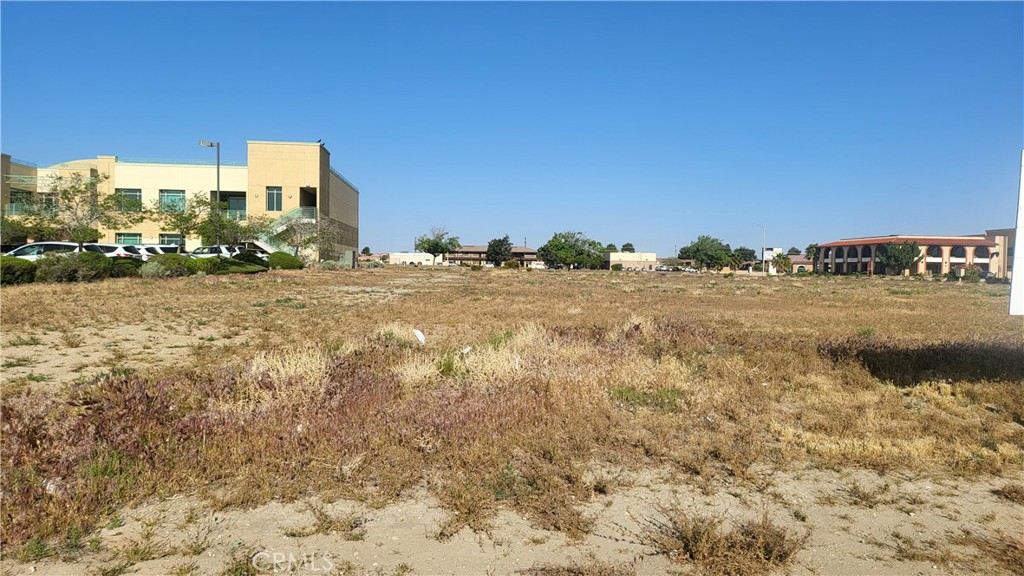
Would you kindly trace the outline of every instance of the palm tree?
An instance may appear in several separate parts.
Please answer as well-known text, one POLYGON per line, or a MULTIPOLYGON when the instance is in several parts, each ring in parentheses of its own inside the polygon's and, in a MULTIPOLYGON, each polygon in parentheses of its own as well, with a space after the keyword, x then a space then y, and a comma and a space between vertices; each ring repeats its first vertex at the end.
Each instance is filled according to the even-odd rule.
POLYGON ((775 269, 777 273, 787 273, 791 270, 792 264, 790 259, 786 254, 778 253, 771 259, 771 264, 775 269))

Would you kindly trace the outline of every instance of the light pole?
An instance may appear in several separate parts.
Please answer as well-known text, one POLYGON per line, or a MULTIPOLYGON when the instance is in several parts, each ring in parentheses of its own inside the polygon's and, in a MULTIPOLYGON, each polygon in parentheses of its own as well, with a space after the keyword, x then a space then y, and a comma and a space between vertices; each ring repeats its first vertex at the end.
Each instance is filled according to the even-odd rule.
POLYGON ((216 218, 214 222, 215 244, 220 245, 219 231, 220 223, 220 164, 220 143, 203 140, 199 140, 199 145, 205 147, 216 147, 216 201, 215 208, 216 218))
POLYGON ((766 262, 766 227, 761 224, 753 224, 762 228, 762 252, 761 256, 762 272, 762 276, 766 278, 768 270, 766 262))

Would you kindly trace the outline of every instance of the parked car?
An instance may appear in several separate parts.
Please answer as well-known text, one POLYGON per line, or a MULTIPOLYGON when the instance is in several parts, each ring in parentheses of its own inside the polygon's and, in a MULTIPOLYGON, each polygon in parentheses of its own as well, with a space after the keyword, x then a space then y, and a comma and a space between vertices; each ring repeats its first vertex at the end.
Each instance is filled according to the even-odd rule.
POLYGON ((47 254, 66 252, 77 252, 79 249, 78 244, 73 242, 49 241, 37 242, 24 245, 5 254, 7 256, 11 256, 20 258, 31 261, 34 261, 47 254))
POLYGON ((143 260, 147 260, 153 256, 162 254, 175 253, 179 253, 179 245, 138 245, 139 252, 143 260))
POLYGON ((90 252, 100 253, 108 257, 120 257, 141 259, 142 257, 137 245, 112 244, 94 243, 84 244, 84 250, 90 252))
POLYGON ((211 246, 201 246, 190 253, 191 258, 200 258, 223 257, 229 258, 238 254, 243 248, 239 246, 219 245, 213 245, 211 246))

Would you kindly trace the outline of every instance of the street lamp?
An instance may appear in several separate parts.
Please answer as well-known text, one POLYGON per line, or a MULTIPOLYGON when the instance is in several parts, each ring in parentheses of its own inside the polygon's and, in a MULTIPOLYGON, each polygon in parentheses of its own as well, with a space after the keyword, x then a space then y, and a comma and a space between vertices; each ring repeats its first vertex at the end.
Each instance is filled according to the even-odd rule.
POLYGON ((216 148, 216 200, 215 209, 217 218, 214 223, 215 241, 216 245, 220 246, 219 230, 220 224, 219 220, 220 216, 219 212, 220 208, 220 143, 203 140, 199 140, 198 145, 205 147, 212 147, 216 148))
POLYGON ((766 227, 761 224, 754 224, 754 226, 758 226, 762 228, 762 253, 761 257, 762 271, 762 276, 766 278, 768 270, 766 263, 766 227))

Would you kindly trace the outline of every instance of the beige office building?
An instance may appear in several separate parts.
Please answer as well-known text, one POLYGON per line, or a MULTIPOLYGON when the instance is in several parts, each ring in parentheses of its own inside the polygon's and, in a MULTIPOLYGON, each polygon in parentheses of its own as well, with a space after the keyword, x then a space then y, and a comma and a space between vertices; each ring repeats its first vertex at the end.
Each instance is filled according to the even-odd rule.
POLYGON ((658 264, 656 253, 631 252, 608 252, 604 254, 605 267, 610 268, 616 265, 621 265, 622 269, 632 271, 653 271, 658 264))
MULTIPOLYGON (((359 190, 330 166, 330 152, 320 143, 247 141, 247 164, 221 162, 219 168, 219 197, 231 218, 244 222, 249 216, 258 215, 274 218, 276 232, 292 221, 331 222, 336 235, 324 253, 310 255, 320 260, 354 256, 358 248, 359 190)), ((2 203, 4 216, 16 217, 29 211, 30 207, 47 199, 49 182, 53 176, 79 173, 87 177, 108 176, 99 186, 100 195, 118 193, 141 201, 143 206, 171 210, 184 205, 187 198, 217 199, 218 165, 212 160, 177 161, 120 158, 116 156, 104 156, 61 163, 50 167, 38 167, 3 154, 2 159, 2 203)), ((189 250, 199 245, 199 238, 182 238, 173 231, 162 229, 158 222, 150 220, 126 229, 101 229, 102 242, 149 244, 184 243, 189 250)), ((270 251, 287 249, 269 236, 255 242, 270 251)))

